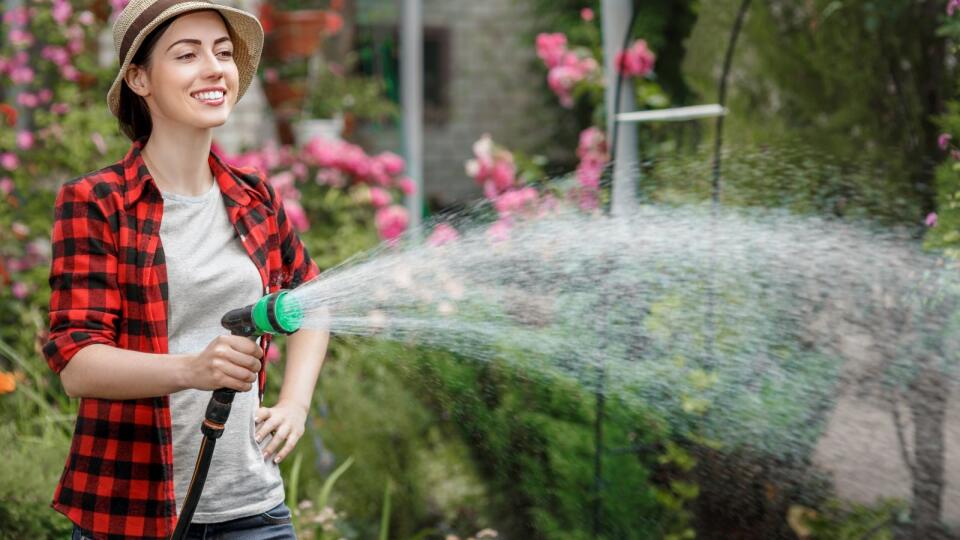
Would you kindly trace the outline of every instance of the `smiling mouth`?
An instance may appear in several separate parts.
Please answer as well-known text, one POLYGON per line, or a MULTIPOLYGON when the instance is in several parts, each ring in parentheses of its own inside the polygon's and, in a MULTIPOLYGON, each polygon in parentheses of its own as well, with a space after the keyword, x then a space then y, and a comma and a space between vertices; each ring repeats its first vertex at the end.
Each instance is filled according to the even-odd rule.
POLYGON ((190 95, 195 99, 205 104, 212 105, 218 105, 223 103, 225 98, 225 92, 218 90, 213 91, 208 91, 198 92, 190 95))

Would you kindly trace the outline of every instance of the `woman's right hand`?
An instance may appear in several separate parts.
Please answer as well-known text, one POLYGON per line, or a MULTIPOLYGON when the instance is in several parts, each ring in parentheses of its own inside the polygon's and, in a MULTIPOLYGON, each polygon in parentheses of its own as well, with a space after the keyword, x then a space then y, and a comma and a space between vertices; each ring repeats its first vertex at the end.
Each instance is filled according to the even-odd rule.
POLYGON ((222 335, 213 339, 202 352, 187 357, 186 366, 186 387, 204 390, 215 390, 221 388, 227 388, 242 392, 250 390, 257 379, 261 366, 262 350, 258 344, 247 337, 228 335, 222 335))

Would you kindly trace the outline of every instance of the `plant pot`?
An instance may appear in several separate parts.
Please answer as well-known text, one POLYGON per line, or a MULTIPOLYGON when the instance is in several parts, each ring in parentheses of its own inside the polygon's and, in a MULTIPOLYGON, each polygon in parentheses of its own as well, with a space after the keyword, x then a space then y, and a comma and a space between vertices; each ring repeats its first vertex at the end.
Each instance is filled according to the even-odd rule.
POLYGON ((265 96, 272 109, 275 111, 286 109, 298 111, 301 109, 306 93, 306 85, 302 82, 291 82, 283 80, 277 80, 272 82, 268 82, 264 81, 263 87, 265 96))
POLYGON ((330 24, 328 20, 329 14, 323 10, 297 10, 293 11, 277 11, 273 13, 272 20, 273 28, 267 41, 267 52, 273 57, 282 61, 308 57, 317 52, 326 36, 330 24))
POLYGON ((343 117, 338 116, 337 117, 325 119, 310 119, 302 120, 294 124, 294 137, 297 145, 302 146, 312 139, 317 138, 321 138, 331 140, 340 140, 344 125, 343 117))

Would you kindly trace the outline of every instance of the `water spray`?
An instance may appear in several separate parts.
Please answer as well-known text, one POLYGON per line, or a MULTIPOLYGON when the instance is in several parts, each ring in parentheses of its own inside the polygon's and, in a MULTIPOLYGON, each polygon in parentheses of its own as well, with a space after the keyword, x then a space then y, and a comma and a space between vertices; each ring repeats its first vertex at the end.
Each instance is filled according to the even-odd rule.
MULTIPOLYGON (((262 297, 256 303, 229 311, 221 320, 221 324, 235 336, 254 337, 266 334, 278 334, 289 335, 299 330, 303 320, 303 311, 300 302, 295 298, 288 295, 289 291, 283 290, 262 297)), ((176 528, 171 539, 178 540, 185 536, 200 498, 212 458, 216 441, 223 433, 236 391, 228 388, 222 388, 214 391, 208 404, 201 430, 204 437, 201 443, 196 464, 176 528)))

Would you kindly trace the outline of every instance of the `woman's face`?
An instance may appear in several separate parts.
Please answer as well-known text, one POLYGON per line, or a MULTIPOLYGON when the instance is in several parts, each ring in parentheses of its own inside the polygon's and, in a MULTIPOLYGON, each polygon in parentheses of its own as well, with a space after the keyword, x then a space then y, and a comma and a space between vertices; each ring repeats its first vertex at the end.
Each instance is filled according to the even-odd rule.
POLYGON ((146 93, 133 89, 147 100, 155 128, 164 124, 180 124, 206 130, 224 124, 237 101, 239 85, 239 73, 233 57, 234 47, 222 18, 214 11, 201 11, 183 15, 175 20, 157 42, 151 54, 147 71, 139 70, 146 93))

